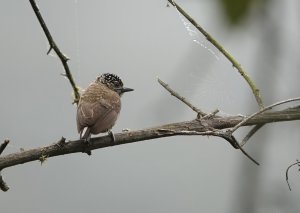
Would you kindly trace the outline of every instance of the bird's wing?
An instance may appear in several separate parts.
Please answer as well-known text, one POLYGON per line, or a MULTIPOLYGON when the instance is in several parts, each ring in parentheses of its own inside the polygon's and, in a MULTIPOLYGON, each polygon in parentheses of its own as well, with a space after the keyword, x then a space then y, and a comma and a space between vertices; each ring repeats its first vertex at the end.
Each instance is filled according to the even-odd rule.
POLYGON ((120 106, 116 105, 112 106, 108 106, 107 104, 96 102, 92 103, 88 102, 82 102, 78 104, 77 113, 77 126, 78 132, 81 132, 84 128, 85 127, 90 127, 96 130, 92 131, 93 132, 101 132, 108 129, 104 128, 108 125, 104 125, 102 124, 107 124, 112 127, 118 115, 120 110, 120 106))
POLYGON ((110 108, 101 116, 97 119, 95 124, 91 127, 91 133, 96 134, 100 133, 105 132, 111 129, 115 123, 117 119, 119 114, 120 108, 110 108))
POLYGON ((92 103, 88 102, 80 102, 77 109, 77 128, 79 133, 84 127, 89 127, 95 124, 99 116, 100 115, 106 112, 106 110, 108 110, 109 109, 104 106, 103 106, 96 102, 92 103))

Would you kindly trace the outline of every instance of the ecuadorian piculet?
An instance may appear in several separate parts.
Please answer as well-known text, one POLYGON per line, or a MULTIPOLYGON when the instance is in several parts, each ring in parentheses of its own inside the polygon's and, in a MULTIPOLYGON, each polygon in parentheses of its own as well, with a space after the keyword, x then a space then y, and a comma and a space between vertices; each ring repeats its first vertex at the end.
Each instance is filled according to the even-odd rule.
POLYGON ((121 101, 120 99, 123 93, 133 91, 133 89, 123 87, 123 83, 121 79, 115 74, 106 73, 96 78, 96 80, 92 83, 91 83, 81 96, 79 102, 77 109, 77 128, 80 135, 80 139, 84 139, 89 141, 91 134, 97 134, 106 132, 110 132, 116 121, 120 112, 121 108, 121 101))

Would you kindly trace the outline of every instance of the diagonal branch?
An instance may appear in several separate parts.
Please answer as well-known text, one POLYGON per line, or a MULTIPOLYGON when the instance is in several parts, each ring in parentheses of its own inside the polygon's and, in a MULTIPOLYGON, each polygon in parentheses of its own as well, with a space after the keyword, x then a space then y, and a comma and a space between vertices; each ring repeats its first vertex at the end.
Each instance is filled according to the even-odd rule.
POLYGON ((186 12, 173 0, 168 0, 168 2, 174 6, 189 22, 205 36, 207 40, 213 44, 232 64, 238 71, 240 74, 246 81, 250 87, 260 108, 264 108, 263 103, 259 90, 249 76, 246 71, 230 53, 215 39, 202 27, 186 12))
MULTIPOLYGON (((224 139, 224 134, 219 134, 220 130, 234 127, 244 121, 244 116, 237 116, 221 117, 219 116, 206 119, 196 119, 189 121, 168 124, 152 128, 114 134, 115 140, 113 143, 110 136, 97 137, 91 139, 91 144, 88 146, 80 140, 77 140, 66 142, 64 138, 53 144, 48 146, 42 147, 20 152, 14 153, 0 157, 0 171, 6 168, 33 161, 39 161, 44 162, 47 158, 62 155, 81 152, 86 153, 87 150, 93 150, 111 146, 127 144, 127 143, 140 142, 157 138, 168 137, 182 135, 201 135, 223 137, 224 139)), ((242 124, 242 126, 249 126, 274 122, 300 120, 300 108, 297 107, 275 112, 264 113, 251 118, 242 124)), ((0 179, 2 178, 0 174, 0 179)))
POLYGON ((196 112, 199 118, 203 116, 206 116, 206 113, 205 113, 192 104, 187 100, 186 99, 186 98, 180 95, 175 91, 169 87, 170 86, 158 78, 158 81, 161 86, 162 86, 174 96, 185 104, 194 111, 196 112))
MULTIPOLYGON (((41 156, 46 156, 49 158, 55 156, 81 152, 85 152, 87 148, 91 150, 112 146, 154 139, 158 138, 182 135, 208 135, 217 136, 213 130, 214 129, 218 129, 218 130, 230 128, 235 126, 244 120, 242 116, 230 116, 228 117, 215 117, 207 120, 203 119, 201 120, 197 119, 176 123, 172 123, 152 128, 113 134, 115 137, 115 142, 111 143, 111 137, 109 136, 96 137, 91 139, 91 145, 87 147, 81 140, 77 140, 66 142, 62 139, 55 143, 49 146, 37 148, 30 150, 14 153, 0 157, 0 170, 5 168, 32 161, 39 160, 41 156)), ((300 108, 292 108, 285 110, 261 114, 256 117, 252 118, 243 124, 243 126, 248 126, 266 123, 297 120, 300 120, 300 108)))
POLYGON ((64 74, 68 79, 73 89, 74 95, 74 100, 73 102, 77 104, 79 100, 80 96, 79 90, 77 86, 76 85, 68 65, 67 63, 69 59, 69 58, 64 55, 56 44, 52 36, 45 23, 37 5, 35 1, 36 0, 29 0, 32 7, 43 30, 46 36, 49 43, 50 47, 47 53, 48 54, 50 53, 52 49, 53 49, 58 56, 62 63, 65 70, 65 74, 64 74))
POLYGON ((255 125, 247 134, 243 139, 241 143, 240 144, 241 147, 243 147, 252 136, 260 129, 265 125, 263 124, 258 124, 260 125, 255 125))

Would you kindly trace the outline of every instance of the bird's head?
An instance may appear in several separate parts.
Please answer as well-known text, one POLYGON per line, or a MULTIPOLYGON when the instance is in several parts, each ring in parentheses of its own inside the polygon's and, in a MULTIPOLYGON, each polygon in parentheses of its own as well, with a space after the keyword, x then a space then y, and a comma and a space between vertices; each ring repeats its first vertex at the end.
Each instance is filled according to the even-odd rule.
POLYGON ((101 83, 105 85, 110 89, 116 92, 121 96, 123 93, 133 91, 133 89, 129 88, 123 87, 123 83, 122 81, 117 75, 109 73, 104 73, 96 79, 96 83, 97 82, 101 83))

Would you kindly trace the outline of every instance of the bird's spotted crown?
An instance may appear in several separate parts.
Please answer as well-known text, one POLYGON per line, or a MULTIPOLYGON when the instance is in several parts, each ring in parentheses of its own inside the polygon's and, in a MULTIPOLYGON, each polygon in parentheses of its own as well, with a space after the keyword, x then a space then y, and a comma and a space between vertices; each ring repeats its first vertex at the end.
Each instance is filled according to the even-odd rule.
POLYGON ((123 83, 122 81, 117 75, 109 73, 105 73, 101 75, 98 79, 100 82, 106 85, 110 88, 114 90, 114 89, 123 88, 123 83))

